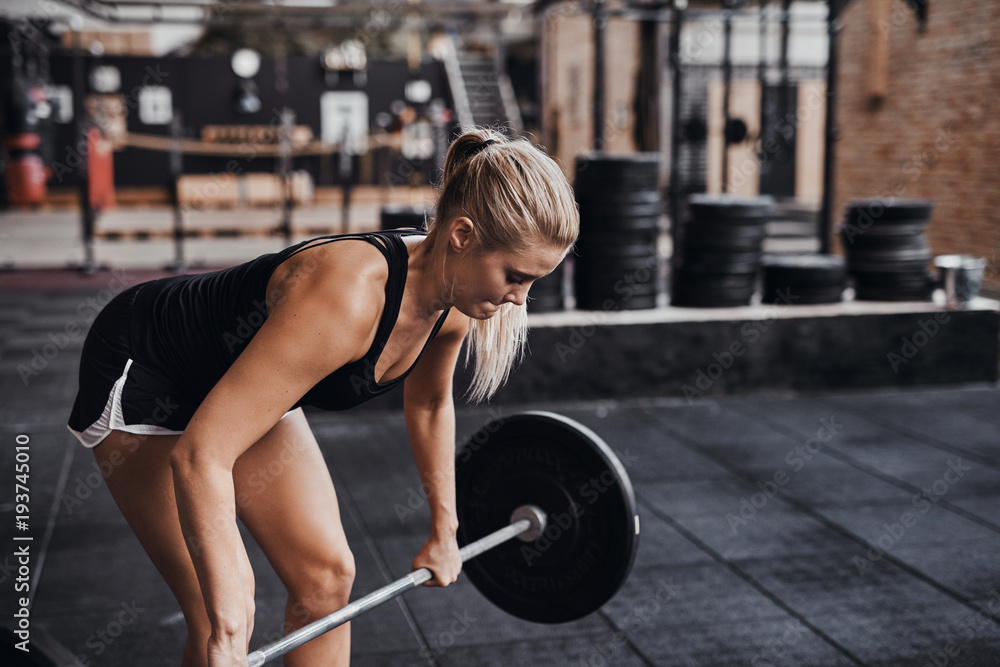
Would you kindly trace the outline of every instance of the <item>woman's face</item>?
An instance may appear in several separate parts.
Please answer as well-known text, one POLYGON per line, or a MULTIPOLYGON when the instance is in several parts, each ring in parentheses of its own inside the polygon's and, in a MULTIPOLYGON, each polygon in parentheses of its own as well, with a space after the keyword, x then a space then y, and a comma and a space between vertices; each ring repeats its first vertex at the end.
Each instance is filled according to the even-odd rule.
POLYGON ((525 303, 531 284, 539 278, 551 273, 562 260, 566 249, 547 245, 539 245, 520 252, 471 250, 463 254, 456 269, 454 288, 452 299, 455 308, 467 316, 478 319, 487 319, 493 316, 505 301, 520 305, 525 303))

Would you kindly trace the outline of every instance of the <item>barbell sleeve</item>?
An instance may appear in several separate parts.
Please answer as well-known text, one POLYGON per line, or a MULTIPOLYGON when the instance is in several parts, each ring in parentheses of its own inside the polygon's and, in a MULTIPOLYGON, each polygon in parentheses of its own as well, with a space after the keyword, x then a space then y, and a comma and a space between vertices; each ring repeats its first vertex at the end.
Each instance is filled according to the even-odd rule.
MULTIPOLYGON (((344 607, 293 632, 274 642, 252 652, 248 656, 248 667, 257 667, 292 650, 390 600, 433 579, 433 573, 428 568, 421 568, 348 604, 344 607)), ((526 542, 535 539, 544 531, 546 518, 542 511, 532 506, 523 506, 516 509, 509 525, 461 548, 459 553, 463 563, 515 537, 521 536, 526 542)))

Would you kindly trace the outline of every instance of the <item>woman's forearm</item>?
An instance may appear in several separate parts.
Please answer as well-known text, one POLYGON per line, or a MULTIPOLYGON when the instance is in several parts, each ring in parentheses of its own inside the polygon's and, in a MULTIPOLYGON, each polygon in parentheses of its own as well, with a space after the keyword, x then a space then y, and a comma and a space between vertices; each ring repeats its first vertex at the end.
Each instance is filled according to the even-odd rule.
POLYGON ((458 526, 455 496, 455 425, 454 406, 451 401, 447 401, 433 409, 412 409, 407 411, 407 427, 415 460, 424 488, 431 514, 432 532, 442 537, 454 536, 458 526))
POLYGON ((245 642, 247 625, 245 584, 240 577, 241 540, 236 523, 236 513, 232 470, 225 466, 204 461, 193 461, 190 456, 173 456, 171 462, 173 473, 175 494, 182 531, 197 574, 215 640, 224 643, 234 641, 245 642))

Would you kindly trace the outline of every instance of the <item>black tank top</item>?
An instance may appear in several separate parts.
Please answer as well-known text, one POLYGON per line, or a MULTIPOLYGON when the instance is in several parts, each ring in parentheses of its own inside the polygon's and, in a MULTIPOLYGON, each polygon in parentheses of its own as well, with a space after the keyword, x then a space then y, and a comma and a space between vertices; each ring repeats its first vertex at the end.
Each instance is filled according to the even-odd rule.
MULTIPOLYGON (((267 318, 268 301, 267 284, 274 271, 282 262, 306 248, 347 239, 366 240, 382 252, 388 265, 388 277, 385 288, 385 305, 372 345, 362 358, 342 367, 319 382, 296 403, 296 407, 308 405, 328 410, 349 409, 399 385, 412 369, 387 382, 375 382, 375 367, 396 322, 406 281, 408 252, 401 237, 424 234, 416 230, 389 230, 380 232, 320 237, 224 270, 203 274, 172 277, 145 283, 136 294, 130 329, 131 346, 137 362, 173 381, 198 405, 242 352, 267 318)), ((447 315, 447 310, 437 321, 427 342, 437 334, 447 315)))

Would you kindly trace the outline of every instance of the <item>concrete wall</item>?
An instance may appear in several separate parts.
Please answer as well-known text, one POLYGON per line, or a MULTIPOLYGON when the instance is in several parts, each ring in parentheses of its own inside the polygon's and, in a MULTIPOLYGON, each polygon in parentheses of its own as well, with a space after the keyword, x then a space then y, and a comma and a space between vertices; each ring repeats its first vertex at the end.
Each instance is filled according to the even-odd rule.
POLYGON ((888 195, 931 198, 937 202, 928 235, 934 254, 969 253, 988 258, 987 286, 1000 286, 1000 159, 1000 3, 995 0, 951 0, 930 3, 926 31, 920 32, 916 15, 903 0, 855 0, 844 10, 840 40, 839 84, 837 113, 840 135, 836 148, 836 174, 835 221, 841 217, 844 205, 853 198, 888 195), (870 94, 882 84, 884 96, 870 94))
MULTIPOLYGON (((731 396, 883 389, 970 383, 995 383, 1000 377, 1000 302, 979 298, 968 310, 949 310, 933 303, 895 303, 853 302, 815 306, 759 306, 725 309, 670 309, 625 311, 578 311, 530 315, 529 351, 523 363, 493 399, 493 405, 584 400, 597 401, 657 397, 669 397, 692 401, 731 396)), ((401 392, 396 391, 364 405, 372 409, 401 407, 401 392)), ((470 369, 460 369, 455 382, 459 394, 470 385, 470 369)))

